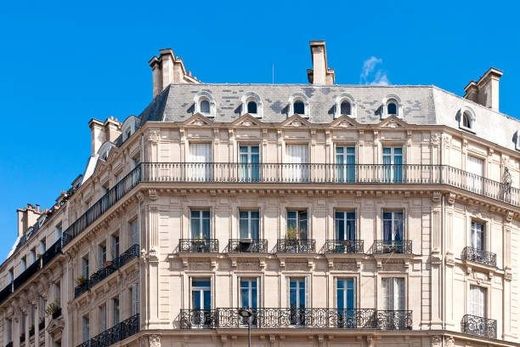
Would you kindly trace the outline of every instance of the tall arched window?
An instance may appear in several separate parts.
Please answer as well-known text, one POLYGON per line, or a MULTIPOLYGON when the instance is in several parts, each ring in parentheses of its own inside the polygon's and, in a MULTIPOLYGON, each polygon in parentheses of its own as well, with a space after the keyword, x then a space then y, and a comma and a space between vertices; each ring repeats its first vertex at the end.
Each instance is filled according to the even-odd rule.
POLYGON ((249 101, 247 104, 247 113, 252 114, 257 114, 257 103, 254 101, 249 101))
POLYGON ((200 101, 200 112, 204 114, 210 114, 210 102, 208 100, 204 99, 205 100, 200 101))
POLYGON ((462 117, 462 126, 466 128, 471 129, 472 125, 471 118, 472 118, 468 111, 464 111, 462 117))
POLYGON ((294 114, 305 115, 305 105, 303 101, 298 100, 293 103, 293 110, 294 114))
POLYGON ((398 110, 397 103, 394 101, 389 101, 387 105, 387 115, 391 116, 392 115, 396 115, 398 114, 398 110))
POLYGON ((340 113, 341 115, 345 115, 350 116, 351 114, 351 104, 350 102, 345 100, 346 101, 342 101, 340 107, 340 113))

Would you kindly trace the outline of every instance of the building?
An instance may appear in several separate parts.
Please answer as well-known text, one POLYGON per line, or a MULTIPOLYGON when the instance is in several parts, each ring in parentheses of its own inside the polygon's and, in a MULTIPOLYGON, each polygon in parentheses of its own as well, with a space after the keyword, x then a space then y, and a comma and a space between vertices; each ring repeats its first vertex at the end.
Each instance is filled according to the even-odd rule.
POLYGON ((254 346, 519 346, 520 338, 520 121, 499 112, 499 70, 490 69, 476 82, 469 82, 462 98, 433 86, 392 86, 334 85, 334 71, 328 67, 324 41, 311 41, 312 68, 308 70, 309 85, 203 84, 188 73, 182 61, 168 48, 149 61, 153 75, 153 101, 138 117, 130 116, 124 122, 91 120, 91 158, 86 169, 47 211, 31 204, 18 211, 18 240, 1 267, 0 318, 1 344, 7 346, 246 346, 249 332, 254 346), (252 318, 241 318, 238 308, 247 308, 252 318))

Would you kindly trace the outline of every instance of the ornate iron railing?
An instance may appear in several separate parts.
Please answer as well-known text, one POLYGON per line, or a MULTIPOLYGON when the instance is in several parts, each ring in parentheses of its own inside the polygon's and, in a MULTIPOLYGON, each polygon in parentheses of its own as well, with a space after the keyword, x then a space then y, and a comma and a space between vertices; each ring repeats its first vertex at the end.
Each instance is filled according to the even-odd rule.
POLYGON ((42 260, 38 259, 35 262, 30 265, 17 277, 13 280, 14 289, 16 289, 23 285, 26 281, 41 269, 41 261, 42 260))
POLYGON ((376 254, 397 253, 398 254, 412 254, 412 241, 410 240, 393 241, 381 240, 375 240, 373 247, 373 253, 376 254))
POLYGON ((102 281, 115 272, 120 268, 126 264, 131 260, 139 256, 140 248, 139 244, 134 244, 127 250, 118 257, 111 261, 107 261, 103 268, 99 269, 98 271, 91 275, 89 279, 79 285, 75 287, 75 297, 79 296, 102 281))
POLYGON ((218 239, 179 239, 179 253, 219 253, 219 243, 218 239))
POLYGON ((229 253, 268 253, 268 243, 266 239, 230 239, 228 245, 227 249, 229 253))
MULTIPOLYGON (((350 309, 304 308, 300 309, 292 308, 260 308, 252 310, 254 314, 252 322, 253 326, 258 329, 279 328, 292 328, 296 327, 313 328, 371 329, 396 330, 412 329, 412 311, 361 309, 350 309)), ((212 310, 181 310, 179 320, 180 329, 191 329, 234 328, 247 327, 246 321, 240 317, 236 308, 220 308, 212 310)))
POLYGON ((48 248, 47 249, 43 254, 41 258, 42 260, 42 267, 45 266, 53 260, 57 255, 61 254, 62 248, 62 244, 61 239, 58 239, 55 243, 48 248))
POLYGON ((474 262, 493 267, 496 267, 496 254, 494 253, 468 246, 463 249, 461 256, 462 260, 470 261, 474 262))
POLYGON ((125 320, 104 331, 96 336, 78 345, 77 347, 107 347, 111 345, 121 341, 139 332, 140 328, 140 315, 136 314, 125 320))
POLYGON ((462 332, 473 335, 483 336, 489 338, 497 338, 497 321, 495 320, 468 314, 465 314, 461 322, 461 328, 462 332))
POLYGON ((353 254, 360 253, 358 254, 364 253, 364 240, 326 240, 324 247, 323 252, 329 254, 353 254))
POLYGON ((316 241, 312 239, 278 239, 276 247, 276 252, 279 253, 299 254, 312 253, 316 253, 316 241))

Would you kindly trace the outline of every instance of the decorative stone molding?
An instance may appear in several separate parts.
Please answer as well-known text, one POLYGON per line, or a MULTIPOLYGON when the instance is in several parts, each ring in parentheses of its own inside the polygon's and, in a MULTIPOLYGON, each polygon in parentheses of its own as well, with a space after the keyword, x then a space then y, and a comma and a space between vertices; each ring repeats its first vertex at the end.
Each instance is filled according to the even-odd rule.
POLYGON ((155 129, 151 129, 148 133, 146 139, 151 143, 156 144, 159 142, 160 138, 159 131, 155 129))
POLYGON ((447 203, 450 205, 454 205, 456 196, 454 193, 449 193, 447 196, 447 203))
POLYGON ((434 347, 440 347, 442 346, 443 338, 440 336, 432 336, 431 341, 431 346, 434 347))
POLYGON ((161 344, 160 335, 152 335, 148 337, 148 339, 149 347, 161 347, 161 344))

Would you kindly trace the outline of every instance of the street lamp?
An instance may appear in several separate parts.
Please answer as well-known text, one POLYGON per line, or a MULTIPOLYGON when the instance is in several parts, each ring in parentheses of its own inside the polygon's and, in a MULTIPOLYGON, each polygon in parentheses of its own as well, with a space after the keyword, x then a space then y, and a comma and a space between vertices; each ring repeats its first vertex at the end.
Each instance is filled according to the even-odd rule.
POLYGON ((239 308, 238 313, 243 319, 247 321, 248 329, 248 347, 252 347, 251 338, 251 326, 253 318, 254 313, 252 309, 250 308, 239 308))

